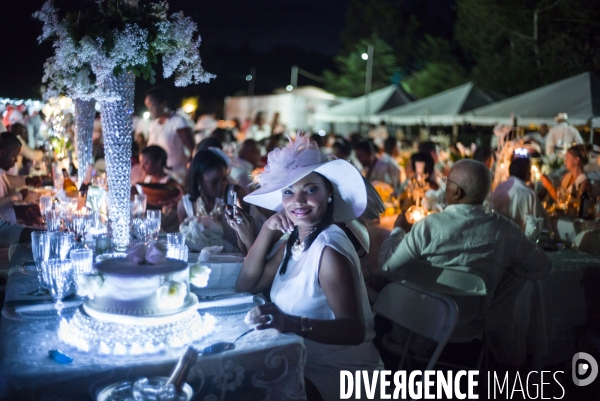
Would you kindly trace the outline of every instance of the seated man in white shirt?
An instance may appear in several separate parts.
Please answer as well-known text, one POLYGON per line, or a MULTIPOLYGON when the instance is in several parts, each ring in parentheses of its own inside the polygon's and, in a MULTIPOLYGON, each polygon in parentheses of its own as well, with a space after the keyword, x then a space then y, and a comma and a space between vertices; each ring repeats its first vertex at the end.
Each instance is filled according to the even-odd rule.
POLYGON ((447 178, 446 193, 447 208, 441 213, 431 214, 411 227, 402 214, 387 240, 382 245, 379 257, 379 264, 383 273, 395 279, 402 278, 402 268, 418 265, 443 267, 463 266, 466 271, 475 273, 485 280, 488 293, 492 293, 492 305, 489 316, 490 325, 489 330, 494 357, 506 363, 523 363, 526 357, 522 352, 515 355, 512 348, 524 349, 515 347, 510 336, 515 326, 519 332, 528 331, 531 310, 527 310, 517 319, 511 320, 516 306, 517 295, 526 288, 527 280, 544 278, 551 271, 551 262, 547 255, 525 236, 516 224, 501 215, 486 211, 483 205, 491 185, 491 175, 486 166, 477 161, 465 159, 455 163, 447 178))
MULTIPOLYGON (((498 185, 490 196, 489 201, 493 209, 504 216, 514 221, 521 229, 525 231, 527 218, 528 215, 533 217, 547 219, 547 215, 540 201, 533 190, 525 184, 531 179, 531 160, 527 157, 517 157, 511 163, 509 170, 510 177, 504 182, 498 185)), ((543 226, 547 226, 546 221, 543 226)))

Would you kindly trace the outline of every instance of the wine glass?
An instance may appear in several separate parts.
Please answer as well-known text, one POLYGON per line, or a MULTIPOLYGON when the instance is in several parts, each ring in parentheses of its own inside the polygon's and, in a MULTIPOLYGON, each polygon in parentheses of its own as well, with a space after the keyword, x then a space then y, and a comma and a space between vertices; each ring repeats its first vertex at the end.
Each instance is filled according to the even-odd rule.
POLYGON ((85 242, 85 238, 86 234, 91 226, 93 214, 91 210, 87 208, 82 208, 82 209, 73 211, 68 222, 68 226, 69 230, 75 234, 75 239, 79 247, 86 248, 85 242))
POLYGON ((134 218, 132 222, 133 233, 138 240, 144 243, 148 243, 153 236, 152 224, 148 224, 148 219, 134 218))
POLYGON ((47 231, 52 232, 57 232, 60 230, 61 222, 61 212, 57 209, 50 209, 44 214, 44 218, 46 222, 47 231))
POLYGON ((143 216, 146 211, 147 200, 145 194, 135 194, 134 197, 133 201, 131 201, 131 214, 133 218, 139 218, 143 216))
POLYGON ((161 210, 147 210, 146 213, 146 219, 150 225, 152 232, 152 238, 156 241, 158 238, 161 226, 161 221, 162 215, 161 210))
POLYGON ((35 296, 41 296, 50 294, 45 286, 42 270, 42 262, 49 259, 50 251, 50 243, 47 239, 50 233, 41 231, 32 231, 31 236, 32 252, 38 275, 38 288, 31 294, 35 296))
POLYGON ((53 232, 49 235, 50 243, 50 252, 49 259, 58 259, 62 261, 66 260, 72 247, 74 238, 74 234, 67 232, 53 232))
POLYGON ((59 319, 60 319, 62 310, 64 306, 63 299, 66 292, 71 283, 72 263, 68 261, 52 258, 47 261, 42 261, 42 267, 46 278, 47 276, 50 293, 54 301, 56 301, 55 307, 57 310, 59 319))
POLYGON ((39 198, 39 205, 41 214, 44 219, 45 219, 46 213, 52 209, 53 197, 49 195, 44 195, 39 198))

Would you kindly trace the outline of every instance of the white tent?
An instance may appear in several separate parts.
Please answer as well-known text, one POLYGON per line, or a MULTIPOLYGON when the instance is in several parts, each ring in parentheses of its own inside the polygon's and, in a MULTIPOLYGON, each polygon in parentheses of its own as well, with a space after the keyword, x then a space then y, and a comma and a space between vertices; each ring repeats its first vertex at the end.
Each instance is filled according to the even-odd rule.
POLYGON ((574 125, 586 125, 590 119, 597 118, 593 125, 600 126, 600 80, 592 73, 586 72, 495 103, 472 110, 463 116, 464 121, 475 124, 492 125, 497 123, 510 124, 511 112, 516 117, 518 126, 538 125, 553 122, 553 118, 559 113, 567 113, 569 117, 569 122, 574 125))
POLYGON ((415 99, 412 96, 396 85, 390 85, 390 86, 377 90, 369 94, 348 100, 340 104, 330 107, 326 110, 315 114, 315 120, 327 123, 335 123, 335 132, 344 134, 357 130, 361 122, 370 121, 374 115, 386 110, 409 103, 415 99))
POLYGON ((388 123, 402 125, 452 125, 458 123, 462 123, 462 118, 458 115, 478 107, 495 102, 493 98, 475 86, 471 81, 464 84, 396 108, 389 109, 381 113, 375 118, 384 120, 388 123))
POLYGON ((300 87, 290 92, 277 90, 273 95, 249 96, 230 96, 225 98, 224 114, 226 119, 238 118, 242 122, 248 117, 253 118, 259 110, 265 114, 266 121, 270 123, 274 113, 279 112, 281 121, 290 130, 311 130, 327 129, 326 124, 315 121, 314 113, 325 110, 331 105, 336 103, 336 97, 320 88, 310 87, 300 87))

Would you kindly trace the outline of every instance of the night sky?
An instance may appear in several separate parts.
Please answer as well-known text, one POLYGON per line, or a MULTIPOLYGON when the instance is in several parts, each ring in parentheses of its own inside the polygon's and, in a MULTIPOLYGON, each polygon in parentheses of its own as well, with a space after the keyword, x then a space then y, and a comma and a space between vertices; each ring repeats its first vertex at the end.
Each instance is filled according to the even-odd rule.
MULTIPOLYGON (((246 94, 248 87, 245 77, 253 66, 257 68, 255 94, 266 94, 289 83, 291 66, 295 64, 318 75, 326 68, 333 69, 333 58, 341 46, 340 35, 345 25, 348 0, 169 0, 170 12, 182 11, 196 22, 202 39, 201 52, 204 69, 217 75, 217 79, 208 84, 193 85, 186 88, 175 88, 171 80, 158 80, 159 84, 170 90, 174 99, 184 96, 200 95, 201 101, 201 111, 219 111, 226 95, 246 94)), ((44 4, 43 0, 3 1, 0 18, 0 52, 2 59, 0 66, 0 97, 39 98, 39 85, 41 80, 43 61, 52 54, 51 42, 37 43, 37 37, 41 32, 42 24, 30 16, 44 4)), ((447 25, 449 20, 444 17, 449 9, 447 0, 407 0, 408 6, 426 3, 430 4, 427 17, 438 28, 440 19, 447 25)), ((138 79, 136 90, 136 108, 142 107, 143 93, 151 85, 138 79)), ((94 0, 55 0, 55 5, 63 10, 73 9, 83 1, 90 2, 94 0)), ((300 76, 299 85, 323 85, 300 76)), ((450 27, 441 25, 444 30, 452 29, 450 22, 450 27)))

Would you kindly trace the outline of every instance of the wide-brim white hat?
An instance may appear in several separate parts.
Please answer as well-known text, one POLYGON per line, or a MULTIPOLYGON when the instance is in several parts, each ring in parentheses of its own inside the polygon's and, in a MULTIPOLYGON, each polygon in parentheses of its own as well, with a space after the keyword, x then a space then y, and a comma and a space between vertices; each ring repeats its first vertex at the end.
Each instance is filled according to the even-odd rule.
POLYGON ((553 118, 557 121, 564 120, 568 120, 568 114, 566 113, 559 113, 553 118))
POLYGON ((315 142, 310 142, 307 136, 299 135, 297 139, 281 149, 276 149, 268 154, 268 163, 263 174, 259 176, 257 180, 261 187, 245 197, 244 201, 270 210, 279 211, 283 210, 281 190, 288 187, 313 172, 319 173, 328 179, 333 187, 333 201, 334 209, 333 218, 335 222, 347 222, 362 216, 367 206, 367 191, 361 175, 353 165, 344 160, 329 160, 319 149, 315 142))

